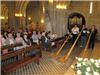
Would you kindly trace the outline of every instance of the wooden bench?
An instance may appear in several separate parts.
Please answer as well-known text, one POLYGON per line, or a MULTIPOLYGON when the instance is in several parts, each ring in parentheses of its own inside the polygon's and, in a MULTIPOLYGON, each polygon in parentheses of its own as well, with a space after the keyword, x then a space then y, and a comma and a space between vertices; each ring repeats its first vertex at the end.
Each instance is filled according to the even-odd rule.
POLYGON ((1 47, 1 54, 4 55, 2 54, 7 54, 9 51, 10 49, 10 51, 14 49, 13 48, 20 46, 22 46, 22 43, 14 43, 16 44, 6 45, 1 47))
POLYGON ((15 61, 7 65, 1 67, 1 68, 4 73, 8 73, 15 70, 19 68, 32 62, 32 61, 36 61, 39 65, 39 61, 38 63, 40 57, 39 54, 38 56, 32 57, 26 57, 18 61, 15 61))
POLYGON ((21 56, 21 59, 10 63, 5 65, 1 66, 1 71, 6 74, 17 69, 18 68, 19 68, 32 62, 33 61, 34 61, 38 64, 39 64, 39 60, 42 56, 41 50, 41 46, 36 44, 33 45, 29 47, 24 48, 13 52, 10 52, 1 56, 1 59, 2 61, 8 59, 12 57, 21 56), (25 54, 30 51, 38 51, 38 53, 37 53, 33 56, 29 56, 25 54), (37 49, 38 50, 33 50, 33 49, 37 49))
POLYGON ((63 43, 66 38, 65 37, 64 35, 63 37, 61 37, 51 40, 51 44, 53 41, 55 43, 54 47, 59 48, 63 43))
POLYGON ((16 44, 6 45, 1 47, 1 50, 12 48, 19 46, 22 46, 22 43, 14 43, 16 44))

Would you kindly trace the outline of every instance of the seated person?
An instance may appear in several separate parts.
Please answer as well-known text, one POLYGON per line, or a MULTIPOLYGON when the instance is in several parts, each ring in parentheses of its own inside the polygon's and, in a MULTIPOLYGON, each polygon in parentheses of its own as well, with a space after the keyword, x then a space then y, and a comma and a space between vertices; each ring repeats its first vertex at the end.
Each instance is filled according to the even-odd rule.
POLYGON ((51 49, 51 45, 50 38, 50 33, 46 33, 45 36, 45 43, 44 47, 45 45, 45 50, 49 50, 50 51, 49 49, 51 49))
MULTIPOLYGON (((1 42, 0 43, 0 47, 3 46, 7 45, 6 44, 6 40, 1 33, 0 38, 1 42)), ((8 53, 8 49, 3 49, 5 50, 1 50, 1 54, 5 54, 8 53)))
POLYGON ((41 39, 41 44, 43 49, 45 49, 45 32, 42 32, 41 39))
POLYGON ((3 35, 3 36, 6 40, 8 37, 8 32, 6 30, 3 35))
MULTIPOLYGON (((15 38, 15 42, 18 43, 22 43, 22 45, 24 41, 20 34, 21 33, 17 33, 17 37, 15 38)), ((18 46, 20 47, 16 47, 16 50, 23 48, 23 46, 18 46)))
POLYGON ((15 44, 15 41, 11 33, 9 33, 7 38, 6 41, 7 46, 8 45, 15 44))
MULTIPOLYGON (((6 42, 6 46, 7 45, 15 44, 15 41, 11 33, 9 33, 7 38, 5 42, 6 42)), ((12 49, 8 49, 10 50, 14 50, 16 48, 10 48, 12 49)))
POLYGON ((32 37, 31 37, 33 41, 33 43, 39 44, 37 43, 39 43, 38 34, 37 36, 36 31, 33 31, 32 37))
POLYGON ((56 39, 57 38, 57 34, 55 33, 51 35, 51 39, 56 39))
POLYGON ((31 45, 31 42, 28 38, 28 34, 24 33, 23 38, 23 43, 24 47, 29 47, 27 46, 31 45))
MULTIPOLYGON (((57 34, 55 33, 51 35, 51 40, 56 39, 57 38, 57 34)), ((52 41, 51 46, 54 46, 55 44, 55 42, 53 42, 52 41)))
POLYGON ((39 30, 37 35, 38 37, 39 43, 41 43, 41 38, 42 34, 39 30))
POLYGON ((1 46, 5 46, 6 44, 6 40, 3 36, 2 34, 0 35, 1 39, 1 45, 0 43, 1 46))

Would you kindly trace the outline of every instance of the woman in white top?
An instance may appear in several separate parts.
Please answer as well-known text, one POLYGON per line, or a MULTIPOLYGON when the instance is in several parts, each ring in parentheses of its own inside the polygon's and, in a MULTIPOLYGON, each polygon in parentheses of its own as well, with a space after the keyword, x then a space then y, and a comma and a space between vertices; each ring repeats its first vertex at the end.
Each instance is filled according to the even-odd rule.
POLYGON ((17 36, 15 40, 16 40, 16 43, 22 43, 23 46, 17 47, 17 49, 19 49, 24 48, 29 46, 29 44, 27 44, 28 38, 27 40, 27 35, 25 33, 23 36, 23 38, 22 38, 20 33, 17 33, 17 36))
MULTIPOLYGON (((20 34, 21 33, 17 33, 17 37, 15 39, 16 43, 22 43, 22 45, 24 41, 20 34)), ((23 48, 23 46, 18 46, 20 47, 16 47, 16 50, 23 48)))
POLYGON ((28 40, 28 36, 29 35, 25 34, 23 36, 23 43, 24 47, 29 47, 27 46, 31 45, 31 43, 29 39, 28 40))
POLYGON ((76 24, 72 29, 72 33, 73 37, 72 42, 73 44, 76 39, 79 33, 79 28, 76 24))
MULTIPOLYGON (((1 43, 0 41, 0 47, 3 46, 7 45, 6 44, 6 39, 2 36, 4 35, 0 34, 0 39, 1 43)), ((2 51, 1 49, 1 54, 5 54, 8 53, 8 49, 3 49, 2 51)))
MULTIPOLYGON (((15 41, 11 33, 9 33, 7 38, 5 42, 6 42, 6 45, 10 45, 15 44, 15 41)), ((10 48, 9 51, 11 51, 15 50, 15 48, 10 48)))
POLYGON ((1 46, 5 46, 6 44, 6 40, 1 33, 0 38, 1 36, 1 43, 0 41, 1 45, 0 43, 1 46))
POLYGON ((38 34, 37 36, 36 31, 33 31, 32 37, 33 43, 37 43, 38 44, 39 43, 38 34))
POLYGON ((15 41, 11 33, 9 33, 7 38, 6 41, 6 45, 10 45, 15 43, 15 41))

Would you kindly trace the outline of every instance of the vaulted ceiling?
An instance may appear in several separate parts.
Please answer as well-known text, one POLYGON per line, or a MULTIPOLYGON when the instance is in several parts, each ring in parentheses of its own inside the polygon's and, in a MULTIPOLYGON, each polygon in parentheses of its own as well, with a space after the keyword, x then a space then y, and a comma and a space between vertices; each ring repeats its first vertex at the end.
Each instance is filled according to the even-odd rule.
MULTIPOLYGON (((26 1, 21 0, 17 0, 15 1, 1 1, 1 15, 6 16, 7 16, 9 11, 8 7, 11 6, 14 6, 15 8, 15 12, 18 13, 25 13, 27 7, 29 3, 30 2, 32 1, 26 1), (12 4, 13 4, 14 5, 12 5, 12 4)), ((41 4, 45 4, 43 3, 47 4, 46 1, 33 1, 34 2, 32 2, 34 6, 38 5, 39 3, 40 2, 41 4)), ((66 2, 69 6, 70 2, 71 1, 65 2, 67 1, 64 1, 61 3, 66 4, 66 2)), ((61 1, 56 1, 56 3, 60 3, 61 1)))
POLYGON ((29 2, 30 1, 2 1, 1 4, 1 15, 4 15, 2 16, 8 15, 9 7, 10 6, 16 7, 15 8, 15 12, 18 13, 24 13, 29 2))
POLYGON ((7 3, 5 2, 6 3, 2 2, 1 7, 1 15, 5 16, 8 15, 8 10, 7 3))

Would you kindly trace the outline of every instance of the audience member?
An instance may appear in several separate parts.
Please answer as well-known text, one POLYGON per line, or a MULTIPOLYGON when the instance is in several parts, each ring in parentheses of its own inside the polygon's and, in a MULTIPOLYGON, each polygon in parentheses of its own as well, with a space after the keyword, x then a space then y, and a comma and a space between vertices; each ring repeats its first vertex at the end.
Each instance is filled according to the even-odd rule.
POLYGON ((39 44, 38 35, 37 36, 36 31, 33 31, 32 37, 33 43, 35 43, 39 44))

